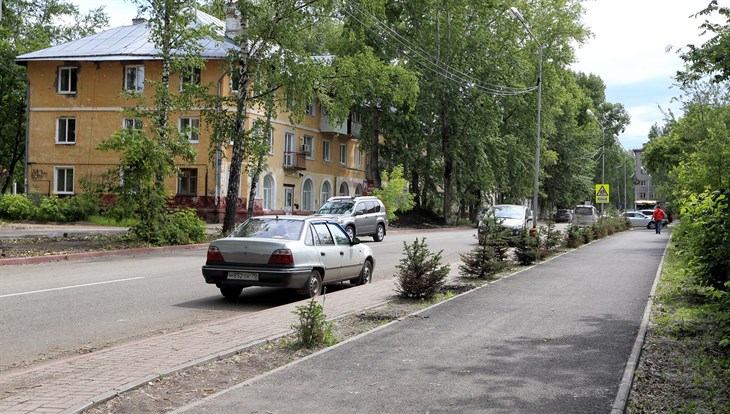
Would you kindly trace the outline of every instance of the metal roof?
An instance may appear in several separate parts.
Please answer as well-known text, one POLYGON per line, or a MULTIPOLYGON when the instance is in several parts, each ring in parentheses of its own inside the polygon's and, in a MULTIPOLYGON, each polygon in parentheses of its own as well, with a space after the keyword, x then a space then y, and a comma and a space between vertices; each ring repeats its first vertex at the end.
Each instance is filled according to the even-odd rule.
MULTIPOLYGON (((15 60, 19 62, 53 60, 64 60, 109 61, 149 59, 159 59, 159 51, 150 40, 150 30, 146 22, 137 24, 110 29, 66 43, 18 56, 15 60)), ((205 39, 199 41, 202 47, 201 56, 206 59, 224 58, 227 54, 228 50, 238 48, 230 39, 224 37, 225 23, 218 19, 196 9, 196 18, 195 25, 213 25, 215 29, 221 36, 221 40, 205 39)))

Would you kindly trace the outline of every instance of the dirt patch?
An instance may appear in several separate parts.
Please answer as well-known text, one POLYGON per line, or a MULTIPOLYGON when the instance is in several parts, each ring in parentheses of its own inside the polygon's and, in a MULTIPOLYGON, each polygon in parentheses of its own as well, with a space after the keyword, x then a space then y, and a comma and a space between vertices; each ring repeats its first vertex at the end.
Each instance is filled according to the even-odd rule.
POLYGON ((0 258, 11 258, 30 257, 98 251, 117 250, 128 249, 138 247, 144 247, 138 243, 130 241, 125 235, 91 235, 87 236, 55 237, 35 237, 12 239, 0 239, 0 258))

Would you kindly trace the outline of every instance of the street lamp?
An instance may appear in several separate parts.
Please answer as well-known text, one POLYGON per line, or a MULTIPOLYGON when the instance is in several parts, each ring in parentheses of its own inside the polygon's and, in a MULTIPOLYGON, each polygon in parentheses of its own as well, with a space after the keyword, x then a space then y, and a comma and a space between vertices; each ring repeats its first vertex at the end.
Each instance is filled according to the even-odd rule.
MULTIPOLYGON (((605 184, 605 129, 601 122, 598 118, 590 109, 586 109, 586 113, 595 118, 601 128, 602 132, 602 144, 601 148, 602 168, 601 185, 605 184)), ((603 203, 601 203, 601 214, 603 211, 603 203)))
POLYGON ((540 149, 541 108, 542 82, 542 66, 543 62, 542 55, 542 44, 532 32, 529 26, 524 18, 517 8, 511 6, 510 10, 515 17, 520 21, 529 34, 538 45, 539 59, 538 88, 537 117, 537 129, 536 140, 535 161, 534 174, 533 197, 533 215, 532 228, 535 229, 538 215, 538 201, 539 179, 540 149))

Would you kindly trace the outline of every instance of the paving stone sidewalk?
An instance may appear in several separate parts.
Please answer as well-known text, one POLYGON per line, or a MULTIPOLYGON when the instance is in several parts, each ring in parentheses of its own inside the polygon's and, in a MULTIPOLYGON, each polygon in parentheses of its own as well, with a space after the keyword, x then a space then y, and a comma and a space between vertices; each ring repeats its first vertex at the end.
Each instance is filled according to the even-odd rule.
MULTIPOLYGON (((74 413, 144 383, 194 365, 232 355, 247 347, 288 333, 298 317, 292 313, 305 300, 261 311, 193 327, 180 331, 121 345, 84 355, 58 360, 7 374, 0 374, 0 412, 7 414, 46 413, 74 413)), ((395 279, 391 278, 355 288, 350 288, 327 294, 325 311, 329 318, 335 318, 385 303, 394 298, 395 279)), ((459 266, 452 265, 452 273, 459 266)))

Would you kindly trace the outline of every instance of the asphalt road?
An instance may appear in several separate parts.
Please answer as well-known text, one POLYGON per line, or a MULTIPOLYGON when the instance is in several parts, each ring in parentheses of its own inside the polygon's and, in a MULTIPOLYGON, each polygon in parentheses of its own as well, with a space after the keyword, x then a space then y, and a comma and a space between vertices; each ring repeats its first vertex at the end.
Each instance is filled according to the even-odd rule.
POLYGON ((443 412, 476 413, 610 413, 616 397, 669 236, 668 231, 659 236, 648 230, 632 230, 598 241, 431 308, 415 317, 394 323, 237 386, 177 411, 188 413, 295 413, 308 412, 331 413, 430 413, 443 412))
MULTIPOLYGON (((197 323, 226 318, 244 312, 252 312, 300 300, 293 292, 270 288, 246 288, 237 302, 225 301, 215 286, 205 284, 201 272, 205 259, 205 248, 129 256, 117 256, 19 266, 3 266, 0 270, 0 369, 102 348, 125 341, 167 332, 197 323)), ((452 229, 444 231, 390 232, 380 244, 368 239, 362 240, 374 249, 376 260, 374 279, 393 277, 396 271, 395 267, 402 258, 403 242, 412 243, 416 238, 425 237, 433 253, 443 249, 442 263, 458 262, 460 254, 476 246, 475 229, 452 229)), ((327 288, 331 290, 349 288, 349 283, 327 288)))

